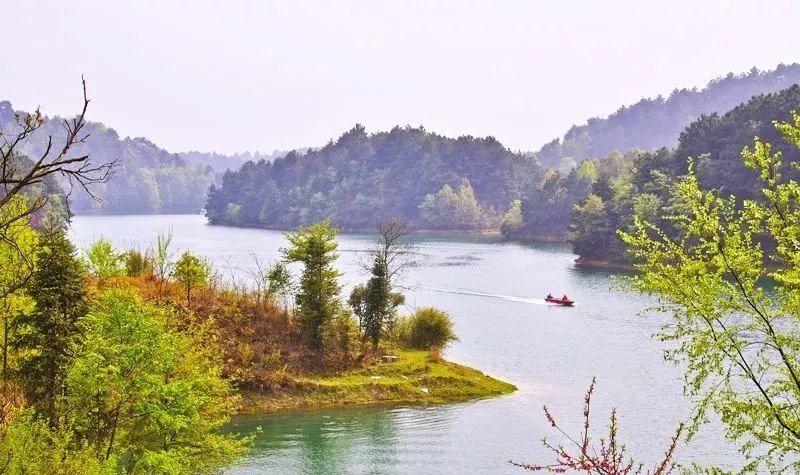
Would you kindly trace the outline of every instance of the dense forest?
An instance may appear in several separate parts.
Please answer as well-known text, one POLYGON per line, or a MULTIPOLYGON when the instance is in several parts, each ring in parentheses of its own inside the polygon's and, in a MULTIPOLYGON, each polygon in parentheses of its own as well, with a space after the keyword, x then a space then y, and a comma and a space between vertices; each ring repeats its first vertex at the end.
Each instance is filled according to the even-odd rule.
MULTIPOLYGON (((98 184, 91 190, 97 200, 80 187, 73 189, 70 195, 70 207, 73 212, 126 213, 198 212, 203 207, 207 191, 215 178, 215 173, 221 174, 226 167, 236 168, 251 155, 226 156, 217 154, 178 154, 170 153, 144 138, 121 138, 115 130, 99 122, 86 122, 84 131, 90 134, 85 143, 75 145, 75 152, 91 156, 93 161, 100 162, 116 160, 117 164, 113 175, 107 182, 98 184)), ((44 150, 47 136, 52 135, 56 143, 65 137, 60 118, 43 116, 43 125, 21 147, 19 154, 38 157, 44 150)), ((15 111, 7 100, 0 103, 0 127, 6 135, 14 134, 18 128, 15 117, 23 112, 15 111)))
MULTIPOLYGON (((421 128, 399 127, 370 135, 359 125, 320 149, 289 152, 283 156, 255 156, 236 171, 225 173, 219 186, 212 188, 205 208, 211 223, 264 227, 289 228, 327 218, 343 229, 367 229, 388 216, 403 217, 423 229, 473 229, 501 227, 506 238, 567 240, 574 205, 583 202, 590 193, 610 198, 614 190, 599 190, 627 172, 644 150, 651 156, 665 153, 658 148, 678 146, 677 154, 698 153, 698 131, 685 137, 680 134, 688 124, 701 129, 720 114, 759 94, 781 90, 800 80, 800 64, 779 66, 773 71, 752 70, 742 75, 729 74, 713 81, 702 89, 676 89, 668 98, 645 99, 634 105, 622 108, 606 119, 593 118, 585 125, 572 127, 565 137, 544 146, 535 154, 512 153, 493 138, 446 138, 421 128)), ((697 163, 700 176, 718 160, 713 153, 708 162, 697 163)), ((742 166, 736 160, 725 173, 738 174, 742 166)), ((721 152, 736 155, 738 150, 721 152)))
POLYGON ((800 152, 789 144, 776 128, 773 121, 790 121, 794 110, 800 110, 800 86, 796 85, 780 92, 758 96, 722 115, 714 114, 704 116, 693 122, 681 133, 677 147, 673 149, 662 148, 654 152, 634 152, 626 155, 612 154, 613 160, 606 159, 586 161, 577 171, 558 181, 566 188, 574 180, 589 188, 588 197, 575 201, 570 218, 570 238, 575 252, 583 261, 603 261, 626 262, 628 258, 621 242, 616 235, 616 230, 632 230, 636 216, 652 223, 669 233, 674 230, 671 221, 663 217, 680 209, 684 205, 674 192, 675 184, 690 172, 690 164, 702 189, 717 191, 724 196, 734 195, 739 199, 760 199, 762 185, 754 171, 747 168, 741 158, 742 150, 747 146, 752 146, 755 136, 773 145, 773 150, 781 152, 783 161, 783 176, 797 179, 795 166, 800 160, 800 152))
POLYGON ((800 64, 781 65, 774 70, 762 71, 754 68, 748 73, 736 75, 732 73, 711 81, 702 89, 676 89, 667 97, 645 98, 630 106, 624 106, 606 118, 596 117, 589 119, 586 124, 572 126, 564 136, 545 145, 535 154, 543 166, 566 170, 586 159, 602 157, 614 151, 624 152, 635 149, 653 151, 661 147, 675 147, 682 130, 691 122, 704 114, 724 113, 755 95, 780 91, 800 81, 800 64))
POLYGON ((493 137, 479 138, 465 136, 454 139, 429 132, 422 128, 396 127, 389 131, 368 134, 362 125, 358 125, 318 150, 291 153, 273 161, 248 162, 238 171, 225 173, 220 187, 211 188, 206 206, 207 215, 211 223, 285 228, 308 224, 327 218, 343 229, 372 229, 378 221, 393 216, 402 218, 421 228, 454 229, 475 229, 496 227, 511 202, 517 199, 540 175, 538 164, 531 158, 510 151, 493 137))
MULTIPOLYGON (((290 152, 223 154, 197 151, 170 153, 144 138, 121 138, 115 130, 96 121, 85 124, 90 137, 76 149, 98 160, 116 160, 118 164, 111 179, 93 188, 97 201, 79 187, 70 194, 71 210, 77 213, 139 213, 196 212, 208 205, 207 215, 213 223, 271 227, 291 227, 329 218, 344 229, 371 228, 377 220, 392 215, 403 217, 424 228, 465 229, 497 227, 506 212, 504 231, 507 236, 542 239, 565 239, 572 207, 587 196, 591 183, 604 166, 614 168, 618 159, 596 160, 603 157, 616 157, 615 151, 645 150, 651 153, 663 146, 689 147, 689 142, 679 138, 682 130, 698 117, 728 110, 757 94, 778 91, 800 80, 800 64, 780 65, 775 70, 733 74, 711 81, 704 89, 677 89, 667 98, 644 99, 605 118, 592 118, 584 125, 572 127, 563 138, 549 143, 534 154, 512 153, 493 138, 446 138, 419 128, 400 128, 369 135, 359 126, 319 149, 301 149, 290 152), (210 185, 217 184, 211 197, 207 197, 210 185)), ((23 146, 21 153, 34 156, 42 152, 46 135, 63 138, 58 118, 44 117, 44 126, 23 146)), ((13 134, 15 112, 9 102, 0 102, 0 127, 13 134)), ((713 166, 713 162, 697 165, 702 176, 704 167, 713 166)), ((724 172, 737 173, 738 162, 724 172)), ((707 127, 702 121, 692 127, 707 127)))

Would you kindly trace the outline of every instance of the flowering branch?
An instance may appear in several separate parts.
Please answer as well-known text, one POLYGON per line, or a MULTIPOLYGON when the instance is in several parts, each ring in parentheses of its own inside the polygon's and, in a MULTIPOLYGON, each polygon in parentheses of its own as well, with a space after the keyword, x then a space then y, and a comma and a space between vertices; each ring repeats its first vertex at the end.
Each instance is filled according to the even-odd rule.
POLYGON ((583 427, 581 434, 577 439, 566 433, 558 424, 546 406, 544 408, 545 416, 552 427, 562 434, 577 451, 572 453, 563 445, 554 446, 543 438, 543 445, 555 453, 556 462, 549 465, 537 465, 508 461, 513 465, 529 471, 546 471, 554 473, 565 473, 569 471, 576 471, 596 475, 669 475, 676 467, 674 456, 684 425, 679 425, 661 461, 655 464, 652 469, 644 472, 644 463, 635 461, 631 458, 626 458, 626 445, 620 445, 617 439, 618 427, 616 409, 611 412, 608 438, 599 438, 599 445, 592 445, 590 435, 590 419, 591 399, 595 389, 596 381, 594 377, 584 398, 583 427))

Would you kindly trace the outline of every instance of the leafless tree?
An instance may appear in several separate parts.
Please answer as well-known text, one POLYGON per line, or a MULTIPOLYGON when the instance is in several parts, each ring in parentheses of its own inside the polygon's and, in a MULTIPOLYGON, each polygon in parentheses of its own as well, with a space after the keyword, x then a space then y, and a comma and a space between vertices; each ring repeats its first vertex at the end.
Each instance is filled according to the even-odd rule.
POLYGON ((19 262, 15 264, 29 270, 21 273, 22 277, 0 291, 0 298, 4 298, 25 285, 33 268, 31 257, 21 250, 9 232, 11 227, 29 217, 47 204, 48 196, 35 186, 41 184, 49 177, 62 179, 68 186, 68 197, 75 186, 79 186, 96 199, 90 190, 91 185, 107 181, 116 165, 116 160, 99 163, 90 162, 88 154, 75 151, 79 144, 85 143, 90 134, 86 132, 86 113, 90 101, 87 96, 86 83, 82 78, 83 104, 80 113, 72 119, 64 119, 62 123, 65 135, 62 143, 57 143, 51 134, 44 139, 43 151, 37 156, 25 158, 20 150, 46 122, 38 107, 33 113, 16 113, 14 130, 0 130, 0 211, 0 240, 18 252, 19 262), (16 196, 24 195, 28 198, 23 206, 15 206, 12 211, 8 206, 16 196))
MULTIPOLYGON (((80 114, 71 119, 64 119, 62 123, 65 133, 64 144, 55 144, 52 134, 45 139, 43 152, 37 157, 31 157, 32 163, 26 167, 20 159, 20 148, 44 123, 44 117, 38 108, 32 113, 15 113, 17 129, 10 134, 0 130, 0 184, 2 191, 0 198, 0 207, 4 206, 14 197, 34 185, 43 182, 46 177, 53 175, 63 177, 70 187, 68 195, 76 184, 96 199, 90 188, 92 184, 101 183, 107 181, 116 165, 116 160, 99 163, 90 162, 88 153, 73 153, 77 145, 85 143, 90 134, 84 131, 86 124, 86 114, 90 100, 87 95, 86 82, 82 78, 83 104, 80 114)), ((36 195, 32 201, 29 214, 45 205, 47 197, 36 195)))
POLYGON ((405 302, 404 295, 392 291, 395 280, 411 262, 411 257, 415 250, 413 245, 406 237, 414 231, 407 223, 395 218, 389 220, 379 222, 377 227, 378 237, 374 245, 360 256, 360 264, 371 276, 366 284, 356 286, 351 292, 348 303, 358 318, 363 342, 370 338, 374 350, 378 349, 381 338, 393 327, 397 308, 405 302))
POLYGON ((406 269, 412 262, 412 257, 417 248, 406 238, 414 231, 413 227, 403 220, 394 217, 384 221, 380 221, 377 226, 378 236, 375 243, 360 259, 361 268, 370 273, 377 262, 384 266, 388 279, 390 283, 406 269))

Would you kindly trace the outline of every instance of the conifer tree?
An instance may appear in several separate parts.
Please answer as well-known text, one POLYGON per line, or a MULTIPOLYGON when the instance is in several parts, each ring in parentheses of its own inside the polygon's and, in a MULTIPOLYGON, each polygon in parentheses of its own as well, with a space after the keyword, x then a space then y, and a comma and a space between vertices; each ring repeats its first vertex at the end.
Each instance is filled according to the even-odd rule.
POLYGON ((338 282, 339 272, 333 265, 338 257, 337 251, 336 231, 326 220, 287 235, 290 247, 283 250, 286 261, 299 262, 305 266, 299 282, 299 290, 296 296, 296 302, 304 336, 309 346, 318 351, 323 348, 323 329, 341 310, 338 298, 341 287, 338 282))
POLYGON ((18 329, 14 346, 21 356, 18 373, 29 401, 39 413, 49 419, 51 423, 55 423, 57 399, 63 394, 65 375, 80 333, 78 322, 87 312, 85 285, 86 273, 74 247, 62 229, 52 228, 42 234, 36 259, 37 265, 30 282, 28 293, 35 303, 35 308, 29 314, 20 316, 16 323, 18 329))

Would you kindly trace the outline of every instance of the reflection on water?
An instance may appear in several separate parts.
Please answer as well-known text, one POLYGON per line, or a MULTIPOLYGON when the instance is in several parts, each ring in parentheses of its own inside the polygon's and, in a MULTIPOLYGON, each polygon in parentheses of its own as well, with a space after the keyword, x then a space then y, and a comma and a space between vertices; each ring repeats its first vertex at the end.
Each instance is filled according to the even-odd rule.
MULTIPOLYGON (((663 361, 664 343, 650 337, 664 321, 662 316, 635 317, 652 303, 640 295, 618 290, 614 272, 575 267, 569 247, 561 244, 521 245, 500 242, 490 237, 414 236, 419 249, 412 266, 403 277, 408 309, 429 305, 445 308, 452 316, 460 340, 448 349, 447 357, 518 385, 520 391, 497 399, 447 406, 399 408, 368 408, 291 413, 236 420, 231 429, 246 432, 262 426, 252 454, 234 473, 397 473, 520 473, 506 461, 549 462, 553 456, 538 442, 543 435, 555 437, 540 410, 545 403, 568 429, 580 431, 582 395, 594 375, 599 383, 594 401, 595 427, 602 432, 611 407, 619 408, 620 439, 627 442, 631 454, 650 461, 661 456, 677 424, 688 417, 692 407, 682 394, 679 370, 663 361), (578 303, 571 308, 543 304, 546 293, 567 294, 578 303)), ((75 218, 71 234, 82 246, 103 234, 119 246, 144 248, 154 240, 157 231, 173 227, 176 249, 189 248, 210 258, 219 267, 230 267, 232 275, 244 276, 255 254, 265 261, 278 259, 285 242, 281 232, 206 225, 201 216, 137 216, 79 217, 75 218)), ((679 451, 679 459, 728 465, 738 460, 734 449, 723 442, 718 425, 706 427, 692 443, 679 451)), ((358 263, 358 253, 374 239, 367 234, 340 236, 340 268, 346 288, 366 278, 358 263)))
POLYGON ((424 464, 420 461, 440 459, 443 451, 442 446, 436 443, 437 433, 446 432, 457 412, 452 406, 447 410, 420 407, 416 408, 365 408, 341 410, 324 410, 301 413, 292 413, 276 415, 265 421, 261 418, 241 417, 231 424, 230 430, 242 433, 252 432, 261 426, 265 433, 256 440, 254 450, 256 455, 234 471, 238 473, 261 473, 265 471, 278 473, 378 473, 389 471, 401 462, 414 465, 424 472, 424 464), (414 433, 414 438, 406 439, 408 433, 414 433))

